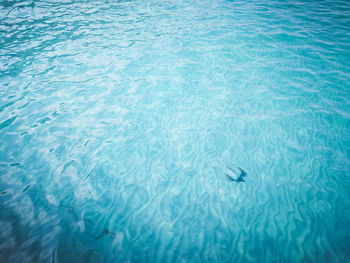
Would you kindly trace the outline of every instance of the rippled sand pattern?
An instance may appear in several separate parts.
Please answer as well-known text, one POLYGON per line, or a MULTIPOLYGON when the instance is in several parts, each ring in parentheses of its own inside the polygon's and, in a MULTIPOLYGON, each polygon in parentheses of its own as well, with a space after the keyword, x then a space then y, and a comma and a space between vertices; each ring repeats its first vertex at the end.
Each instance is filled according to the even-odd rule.
POLYGON ((350 1, 226 1, 222 0, 164 1, 114 1, 110 0, 74 1, 25 1, 3 0, 0 4, 0 262, 319 262, 350 262, 350 1), (227 169, 241 167, 247 174, 242 182, 228 180, 227 169))

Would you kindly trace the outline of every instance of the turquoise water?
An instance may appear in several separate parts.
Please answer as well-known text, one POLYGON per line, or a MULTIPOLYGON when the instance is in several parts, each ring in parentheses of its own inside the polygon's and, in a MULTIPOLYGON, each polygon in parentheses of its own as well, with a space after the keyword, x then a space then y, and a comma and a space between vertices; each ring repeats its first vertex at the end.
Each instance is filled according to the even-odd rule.
POLYGON ((350 262, 350 1, 230 1, 222 0, 164 1, 101 1, 2 1, 0 5, 0 262, 350 262), (237 174, 238 166, 247 173, 243 182, 228 180, 237 174))

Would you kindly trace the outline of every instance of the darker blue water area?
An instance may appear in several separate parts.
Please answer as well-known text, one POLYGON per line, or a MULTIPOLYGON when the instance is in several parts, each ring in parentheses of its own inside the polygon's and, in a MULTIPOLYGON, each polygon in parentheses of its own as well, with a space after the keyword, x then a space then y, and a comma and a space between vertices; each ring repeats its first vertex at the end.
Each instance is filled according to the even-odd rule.
POLYGON ((350 1, 228 1, 224 0, 116 1, 102 0, 80 1, 7 1, 0 1, 0 262, 277 262, 350 262, 350 1))

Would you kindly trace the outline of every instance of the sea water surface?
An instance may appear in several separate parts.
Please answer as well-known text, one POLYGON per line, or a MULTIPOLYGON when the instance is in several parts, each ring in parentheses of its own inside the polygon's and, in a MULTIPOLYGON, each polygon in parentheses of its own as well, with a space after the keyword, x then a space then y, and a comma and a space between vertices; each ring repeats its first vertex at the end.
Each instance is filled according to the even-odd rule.
POLYGON ((350 2, 345 0, 294 1, 160 0, 141 1, 95 0, 1 0, 0 5, 0 262, 319 262, 350 262, 350 2), (239 167, 247 173, 243 182, 231 181, 227 174, 239 167))

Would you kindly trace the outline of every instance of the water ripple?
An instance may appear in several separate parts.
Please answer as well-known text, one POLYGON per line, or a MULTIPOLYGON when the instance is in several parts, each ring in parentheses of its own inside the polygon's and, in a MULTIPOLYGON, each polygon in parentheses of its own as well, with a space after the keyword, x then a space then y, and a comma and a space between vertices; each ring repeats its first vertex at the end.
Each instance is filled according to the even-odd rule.
POLYGON ((39 0, 35 1, 9 0, 0 2, 0 262, 32 261, 78 262, 346 262, 350 260, 349 145, 350 21, 349 1, 273 1, 260 3, 256 1, 106 1, 96 0, 88 2, 39 0), (239 166, 247 173, 244 182, 229 181, 225 176, 226 168, 239 166))

